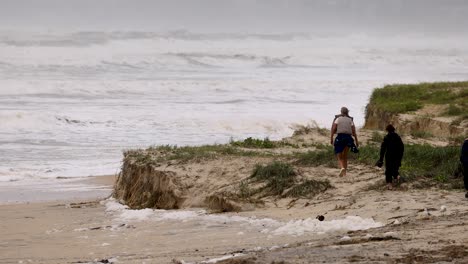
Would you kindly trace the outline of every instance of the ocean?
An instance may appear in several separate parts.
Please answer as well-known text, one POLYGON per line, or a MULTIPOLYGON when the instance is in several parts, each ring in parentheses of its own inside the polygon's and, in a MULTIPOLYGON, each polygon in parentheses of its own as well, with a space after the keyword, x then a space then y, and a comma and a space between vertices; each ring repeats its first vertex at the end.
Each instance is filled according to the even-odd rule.
POLYGON ((118 173, 121 165, 122 153, 125 149, 144 148, 154 145, 193 145, 223 143, 248 137, 278 139, 291 135, 295 124, 315 123, 328 128, 341 106, 347 106, 358 127, 363 125, 365 108, 372 90, 385 84, 464 80, 468 79, 468 49, 466 38, 432 37, 421 35, 392 35, 287 33, 282 34, 214 33, 197 33, 182 30, 165 32, 116 31, 66 32, 42 32, 0 31, 0 186, 38 183, 64 177, 78 177, 118 173))

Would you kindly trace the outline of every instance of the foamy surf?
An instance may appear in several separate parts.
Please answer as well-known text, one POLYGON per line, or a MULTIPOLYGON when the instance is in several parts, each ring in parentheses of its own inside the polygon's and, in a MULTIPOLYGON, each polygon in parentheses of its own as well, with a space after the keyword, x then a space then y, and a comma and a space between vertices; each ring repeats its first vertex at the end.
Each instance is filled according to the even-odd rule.
MULTIPOLYGON (((253 230, 266 236, 270 235, 279 236, 297 236, 332 233, 335 232, 342 232, 371 229, 383 226, 383 224, 370 218, 362 218, 358 216, 348 216, 344 218, 321 221, 314 218, 301 219, 285 222, 268 218, 247 217, 234 215, 222 214, 209 214, 204 210, 199 210, 195 211, 189 210, 157 210, 148 208, 139 210, 133 210, 119 203, 115 199, 111 198, 102 202, 106 208, 106 212, 110 214, 115 222, 124 223, 134 221, 168 221, 193 222, 200 223, 207 226, 213 226, 213 224, 232 225, 238 225, 250 230, 251 233, 253 230)), ((244 235, 243 233, 237 235, 244 235)))
POLYGON ((248 137, 277 139, 291 135, 293 124, 304 124, 315 121, 321 126, 328 127, 333 116, 341 106, 347 105, 358 127, 363 124, 365 106, 373 88, 394 82, 408 83, 424 81, 453 80, 465 79, 468 68, 468 53, 463 36, 438 38, 415 35, 377 37, 363 34, 298 34, 200 33, 185 31, 155 32, 122 31, 24 33, 8 31, 0 33, 0 136, 0 182, 7 183, 58 177, 76 177, 113 174, 119 171, 122 150, 147 147, 153 145, 193 145, 223 143, 248 137))

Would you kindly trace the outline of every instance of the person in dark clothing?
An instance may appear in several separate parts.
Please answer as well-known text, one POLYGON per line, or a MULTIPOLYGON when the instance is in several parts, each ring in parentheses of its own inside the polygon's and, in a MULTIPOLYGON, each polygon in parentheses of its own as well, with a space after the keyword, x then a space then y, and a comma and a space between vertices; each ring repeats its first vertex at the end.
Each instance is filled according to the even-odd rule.
POLYGON ((463 166, 464 184, 466 192, 465 197, 468 198, 468 138, 466 138, 463 143, 460 158, 460 162, 461 162, 463 166))
POLYGON ((383 166, 384 156, 385 158, 385 172, 387 187, 390 191, 392 188, 392 180, 399 181, 399 170, 403 156, 404 150, 404 145, 399 135, 395 131, 393 125, 389 124, 386 128, 386 130, 389 133, 385 136, 381 145, 380 154, 380 158, 376 164, 379 168, 383 166))

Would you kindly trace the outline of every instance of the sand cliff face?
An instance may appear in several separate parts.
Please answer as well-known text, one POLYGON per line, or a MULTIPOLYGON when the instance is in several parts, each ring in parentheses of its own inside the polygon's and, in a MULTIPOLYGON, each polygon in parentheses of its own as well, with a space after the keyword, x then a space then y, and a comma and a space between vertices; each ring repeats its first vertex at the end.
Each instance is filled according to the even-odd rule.
POLYGON ((184 194, 180 185, 180 181, 173 172, 167 171, 160 171, 150 165, 144 164, 139 164, 131 160, 127 160, 123 165, 122 170, 115 183, 113 196, 117 199, 125 201, 125 204, 132 208, 138 209, 145 208, 172 209, 179 209, 184 201, 184 194))
POLYGON ((384 130, 388 124, 393 124, 400 133, 411 134, 423 132, 436 137, 448 137, 467 136, 468 132, 468 121, 466 120, 456 122, 459 117, 455 116, 449 117, 440 116, 446 106, 427 105, 422 109, 412 113, 398 114, 389 113, 370 103, 366 108, 365 124, 363 128, 374 130, 384 130))
POLYGON ((216 159, 198 160, 187 162, 175 161, 166 161, 156 162, 158 155, 164 155, 171 152, 159 153, 150 149, 140 150, 127 151, 124 155, 123 166, 114 186, 113 197, 133 209, 150 208, 162 209, 201 208, 207 208, 214 212, 239 211, 241 207, 232 196, 232 192, 237 186, 242 178, 248 175, 257 162, 262 162, 258 159, 238 158, 230 159, 226 157, 220 157, 216 159))

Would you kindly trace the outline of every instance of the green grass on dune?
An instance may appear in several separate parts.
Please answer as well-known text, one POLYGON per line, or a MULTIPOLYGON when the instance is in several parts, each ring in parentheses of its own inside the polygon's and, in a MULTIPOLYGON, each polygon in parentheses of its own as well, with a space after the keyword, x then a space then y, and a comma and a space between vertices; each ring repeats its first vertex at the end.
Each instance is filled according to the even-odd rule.
MULTIPOLYGON (((433 179, 442 183, 449 183, 457 180, 456 176, 459 166, 460 149, 458 146, 436 147, 428 145, 410 145, 406 147, 403 162, 401 169, 401 173, 410 179, 414 179, 420 176, 433 179)), ((457 178, 460 182, 461 178, 457 178)))
POLYGON ((336 167, 336 162, 335 160, 333 147, 329 145, 325 146, 324 146, 320 149, 313 151, 308 151, 304 153, 296 153, 295 156, 295 164, 305 166, 317 166, 324 165, 330 167, 336 167))
POLYGON ((292 165, 288 163, 279 161, 274 161, 266 165, 257 164, 249 178, 241 182, 239 186, 239 197, 246 199, 256 195, 260 197, 279 197, 306 198, 310 199, 319 194, 333 187, 327 179, 323 180, 313 179, 303 180, 305 179, 299 179, 297 173, 292 165), (258 188, 249 188, 249 183, 260 183, 263 185, 258 188))
MULTIPOLYGON (((410 182, 414 182, 422 178, 432 180, 436 184, 442 183, 447 185, 452 188, 460 188, 462 179, 459 174, 459 167, 460 147, 458 146, 436 147, 428 145, 405 145, 405 152, 400 170, 400 174, 410 182)), ((360 152, 359 155, 350 155, 350 163, 354 160, 366 165, 373 166, 379 157, 380 149, 378 145, 368 145, 360 148, 360 152)))
POLYGON ((224 156, 243 156, 248 157, 257 156, 266 157, 274 155, 266 152, 259 152, 244 150, 238 148, 234 146, 228 145, 214 144, 216 145, 186 146, 173 146, 169 145, 153 146, 146 149, 130 150, 124 152, 124 159, 131 160, 136 163, 144 165, 145 164, 157 164, 161 162, 170 161, 186 162, 191 161, 197 161, 209 159, 215 159, 224 156))
POLYGON ((276 154, 266 151, 254 151, 256 150, 265 149, 265 150, 283 147, 292 148, 299 148, 298 144, 292 144, 281 141, 273 141, 267 138, 263 139, 257 139, 249 137, 244 140, 235 141, 231 140, 230 144, 217 144, 211 145, 189 146, 164 145, 156 146, 152 146, 146 149, 128 150, 124 152, 124 158, 140 164, 157 164, 158 162, 171 161, 175 161, 186 162, 196 160, 198 161, 206 159, 215 159, 222 156, 267 157, 277 156, 276 157, 286 156, 281 154, 276 154))
MULTIPOLYGON (((401 175, 411 182, 423 178, 433 180, 435 184, 442 183, 454 188, 460 188, 462 179, 459 174, 459 168, 460 146, 437 147, 428 145, 416 145, 405 145, 405 151, 404 156, 400 170, 401 175)), ((337 162, 332 147, 322 150, 296 154, 296 159, 295 164, 305 166, 319 166, 336 167, 337 162)), ((350 163, 356 162, 370 166, 374 166, 380 155, 380 144, 369 144, 371 145, 360 146, 358 154, 349 153, 348 158, 350 163)))
POLYGON ((436 82, 436 83, 402 84, 388 85, 382 88, 378 88, 374 90, 371 96, 369 105, 373 105, 386 112, 393 113, 404 113, 417 110, 421 108, 426 104, 450 104, 451 106, 448 111, 447 115, 457 115, 460 109, 466 109, 468 106, 468 82, 436 82))
POLYGON ((263 139, 260 139, 249 137, 247 139, 235 141, 231 139, 230 143, 229 143, 231 146, 244 148, 253 149, 270 149, 286 147, 295 148, 299 148, 299 145, 295 144, 293 144, 283 141, 273 141, 271 140, 267 137, 263 139))

